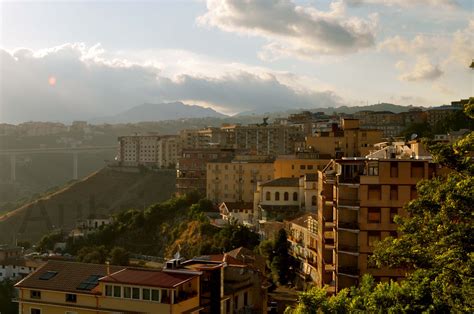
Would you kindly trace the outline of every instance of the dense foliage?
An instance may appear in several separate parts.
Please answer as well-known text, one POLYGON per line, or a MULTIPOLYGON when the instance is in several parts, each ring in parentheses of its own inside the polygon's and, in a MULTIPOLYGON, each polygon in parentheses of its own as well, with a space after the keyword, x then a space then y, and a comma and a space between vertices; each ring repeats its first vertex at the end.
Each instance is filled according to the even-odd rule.
POLYGON ((8 280, 3 280, 5 281, 0 281, 0 313, 5 314, 14 314, 18 313, 18 304, 12 301, 12 299, 16 297, 15 292, 15 290, 13 286, 14 284, 12 281, 8 280))
POLYGON ((112 224, 101 227, 99 231, 79 240, 68 239, 67 251, 73 255, 77 254, 80 261, 102 263, 108 258, 112 260, 116 254, 116 260, 126 261, 126 257, 121 257, 121 250, 134 254, 151 255, 169 258, 179 251, 181 256, 190 257, 207 254, 220 253, 242 246, 252 249, 260 242, 258 236, 248 228, 231 222, 220 228, 212 225, 204 213, 213 210, 213 205, 210 201, 203 199, 199 200, 198 195, 192 193, 186 196, 173 198, 165 202, 156 204, 144 210, 131 209, 119 213, 112 224))
MULTIPOLYGON (((408 278, 400 283, 394 282, 376 284, 371 276, 365 276, 359 287, 341 291, 337 295, 328 298, 324 289, 315 288, 300 295, 300 301, 296 309, 287 309, 288 313, 380 312, 405 313, 421 313, 474 312, 474 210, 474 165, 472 161, 474 142, 474 131, 452 145, 438 144, 430 144, 430 150, 435 160, 450 170, 446 175, 423 181, 417 185, 418 197, 406 205, 409 216, 396 218, 401 235, 397 238, 385 238, 376 248, 373 258, 378 266, 403 267, 409 270, 408 278)), ((465 112, 472 117, 473 103, 466 108, 465 112)))

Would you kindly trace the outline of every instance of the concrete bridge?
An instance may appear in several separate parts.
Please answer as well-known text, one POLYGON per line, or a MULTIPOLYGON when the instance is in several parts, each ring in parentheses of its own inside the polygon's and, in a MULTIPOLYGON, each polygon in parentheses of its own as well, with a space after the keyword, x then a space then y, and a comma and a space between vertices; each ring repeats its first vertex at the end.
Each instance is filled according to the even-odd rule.
POLYGON ((118 147, 116 146, 91 146, 87 147, 79 147, 57 148, 42 148, 20 149, 6 149, 0 150, 0 156, 10 156, 10 178, 12 182, 16 182, 16 156, 23 155, 48 154, 71 154, 73 158, 73 174, 72 179, 77 180, 78 178, 78 155, 82 153, 96 153, 106 151, 117 151, 118 147))

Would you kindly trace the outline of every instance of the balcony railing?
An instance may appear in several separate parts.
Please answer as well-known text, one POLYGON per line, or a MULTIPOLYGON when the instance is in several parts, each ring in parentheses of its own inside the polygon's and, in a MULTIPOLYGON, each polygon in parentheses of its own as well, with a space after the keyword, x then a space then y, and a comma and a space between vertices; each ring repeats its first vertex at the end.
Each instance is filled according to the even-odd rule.
POLYGON ((340 206, 358 207, 360 206, 360 201, 356 199, 338 199, 337 201, 337 205, 340 206))
POLYGON ((338 224, 338 228, 343 229, 355 230, 359 230, 359 223, 357 222, 345 222, 339 221, 338 224))
POLYGON ((339 244, 338 245, 338 251, 349 252, 354 253, 358 253, 359 251, 359 246, 355 245, 339 244))
POLYGON ((360 182, 360 176, 358 175, 353 177, 349 176, 338 176, 338 183, 341 184, 359 184, 360 182))
POLYGON ((339 266, 338 269, 338 273, 341 274, 345 274, 354 276, 358 276, 359 274, 359 270, 357 267, 351 266, 339 266))

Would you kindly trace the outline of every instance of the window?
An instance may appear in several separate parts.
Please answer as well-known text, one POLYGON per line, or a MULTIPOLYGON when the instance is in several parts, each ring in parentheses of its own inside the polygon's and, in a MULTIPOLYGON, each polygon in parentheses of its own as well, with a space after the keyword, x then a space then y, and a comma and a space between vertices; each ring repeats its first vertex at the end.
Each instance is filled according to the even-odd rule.
POLYGON ((422 178, 424 175, 424 162, 412 162, 411 165, 411 177, 414 178, 422 178))
POLYGON ((393 177, 398 177, 399 173, 398 175, 398 162, 390 162, 390 176, 393 177))
POLYGON ((316 197, 314 194, 311 199, 311 204, 312 206, 316 206, 316 197))
POLYGON ((138 288, 134 288, 136 287, 132 288, 132 298, 135 299, 140 299, 140 289, 138 288))
POLYGON ((266 193, 266 200, 269 201, 271 200, 271 194, 268 190, 266 193))
POLYGON ((123 287, 123 290, 124 298, 131 298, 131 287, 123 287))
POLYGON ((298 194, 299 193, 295 192, 293 194, 293 201, 298 201, 298 194))
POLYGON ((390 208, 390 221, 391 223, 395 223, 394 220, 395 216, 398 215, 398 209, 396 208, 390 208))
POLYGON ((150 300, 151 295, 150 294, 150 289, 142 289, 142 299, 145 300, 150 300))
POLYGON ((379 185, 368 185, 368 199, 371 200, 380 200, 381 198, 381 186, 379 185))
POLYGON ((168 290, 161 290, 162 295, 161 302, 162 303, 170 304, 168 303, 170 303, 170 298, 168 296, 168 290))
POLYGON ((275 192, 275 200, 278 201, 280 200, 280 193, 279 192, 275 192))
POLYGON ((238 309, 238 296, 235 296, 234 299, 234 308, 237 309, 238 309))
POLYGON ((159 301, 159 290, 157 290, 153 289, 151 292, 151 300, 154 301, 159 301))
POLYGON ((378 176, 378 170, 379 170, 378 166, 378 162, 370 162, 368 165, 368 175, 371 176, 378 176))
POLYGON ((112 286, 108 285, 105 285, 105 295, 108 296, 112 296, 112 286))
POLYGON ((31 308, 30 310, 30 314, 41 314, 41 309, 31 308))
POLYGON ((289 200, 289 193, 288 192, 284 192, 284 200, 287 201, 289 200))
POLYGON ((306 165, 300 165, 300 170, 305 170, 306 169, 306 165))
POLYGON ((380 223, 381 219, 381 212, 380 208, 368 208, 367 222, 370 223, 380 223))
POLYGON ((244 292, 244 306, 247 306, 248 304, 248 292, 244 292))
POLYGON ((373 246, 378 242, 381 240, 381 233, 378 231, 369 231, 368 233, 367 242, 368 246, 373 246))
POLYGON ((67 302, 76 303, 77 301, 77 295, 75 294, 70 294, 68 292, 65 296, 65 301, 67 302))
POLYGON ((313 165, 308 165, 307 168, 308 170, 312 170, 313 169, 313 165))
POLYGON ((116 297, 120 298, 121 296, 121 286, 113 286, 113 296, 116 297))
POLYGON ((394 185, 390 186, 390 200, 398 200, 398 186, 392 186, 394 185))
POLYGON ((33 290, 31 290, 30 293, 30 298, 33 299, 41 299, 41 291, 33 290))

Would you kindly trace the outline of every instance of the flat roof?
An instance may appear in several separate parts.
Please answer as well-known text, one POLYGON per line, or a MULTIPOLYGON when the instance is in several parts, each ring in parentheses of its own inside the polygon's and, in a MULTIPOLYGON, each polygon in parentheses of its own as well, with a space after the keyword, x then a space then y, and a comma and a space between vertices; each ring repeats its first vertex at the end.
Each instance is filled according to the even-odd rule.
POLYGON ((100 279, 101 282, 109 283, 126 284, 154 287, 165 288, 173 288, 199 276, 198 272, 194 274, 188 272, 184 273, 174 272, 169 272, 161 270, 142 269, 134 268, 125 268, 100 279))

